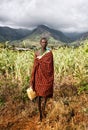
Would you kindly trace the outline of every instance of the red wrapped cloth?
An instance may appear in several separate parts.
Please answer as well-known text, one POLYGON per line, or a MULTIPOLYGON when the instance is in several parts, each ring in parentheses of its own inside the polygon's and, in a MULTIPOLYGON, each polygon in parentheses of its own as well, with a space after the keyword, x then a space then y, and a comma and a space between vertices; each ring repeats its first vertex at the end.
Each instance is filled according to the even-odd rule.
POLYGON ((36 91, 38 97, 39 96, 48 97, 52 97, 53 95, 53 89, 54 75, 54 71, 53 60, 53 56, 52 51, 49 51, 43 55, 40 59, 36 56, 36 53, 35 56, 34 63, 32 72, 31 76, 30 83, 35 91, 36 91))

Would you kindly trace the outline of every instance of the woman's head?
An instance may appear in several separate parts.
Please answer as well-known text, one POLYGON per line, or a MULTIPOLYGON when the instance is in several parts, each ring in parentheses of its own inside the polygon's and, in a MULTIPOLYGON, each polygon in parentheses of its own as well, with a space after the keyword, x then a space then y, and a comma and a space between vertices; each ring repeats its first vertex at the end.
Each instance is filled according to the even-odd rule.
POLYGON ((42 39, 41 37, 40 44, 43 49, 45 49, 48 43, 46 38, 44 36, 42 39))

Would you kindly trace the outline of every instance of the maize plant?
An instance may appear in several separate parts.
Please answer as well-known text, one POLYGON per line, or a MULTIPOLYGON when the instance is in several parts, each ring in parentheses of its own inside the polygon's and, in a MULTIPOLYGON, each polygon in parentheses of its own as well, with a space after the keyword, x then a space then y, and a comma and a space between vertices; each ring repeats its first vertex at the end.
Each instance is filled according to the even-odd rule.
MULTIPOLYGON (((55 80, 60 81, 66 76, 71 75, 77 79, 80 83, 83 80, 87 80, 88 82, 88 43, 87 43, 83 45, 85 46, 78 46, 80 47, 73 49, 75 48, 69 47, 71 48, 65 47, 61 47, 56 50, 53 50, 54 62, 54 68, 55 80)), ((3 75, 7 78, 9 78, 13 80, 14 81, 19 81, 19 83, 24 84, 28 83, 30 79, 30 76, 33 63, 34 55, 34 51, 20 51, 22 52, 17 51, 0 48, 0 76, 4 76, 3 75)))

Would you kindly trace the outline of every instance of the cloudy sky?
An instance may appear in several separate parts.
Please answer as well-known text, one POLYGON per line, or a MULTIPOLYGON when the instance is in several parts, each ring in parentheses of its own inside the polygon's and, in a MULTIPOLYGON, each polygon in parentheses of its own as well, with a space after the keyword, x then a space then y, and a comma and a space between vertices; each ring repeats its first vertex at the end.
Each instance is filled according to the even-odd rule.
POLYGON ((48 26, 52 28, 60 30, 64 32, 84 32, 88 31, 88 0, 0 0, 0 26, 7 26, 15 28, 27 28, 32 29, 39 25, 41 25, 43 24, 48 26))

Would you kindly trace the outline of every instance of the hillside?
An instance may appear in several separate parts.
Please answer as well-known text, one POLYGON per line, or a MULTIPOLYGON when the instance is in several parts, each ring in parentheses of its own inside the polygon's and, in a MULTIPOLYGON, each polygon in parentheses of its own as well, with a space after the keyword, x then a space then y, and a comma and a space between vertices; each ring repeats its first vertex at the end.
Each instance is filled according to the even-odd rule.
POLYGON ((79 40, 82 36, 83 33, 79 32, 81 33, 77 32, 65 32, 64 34, 68 37, 73 41, 79 40))
POLYGON ((44 25, 41 25, 39 26, 33 30, 31 32, 29 35, 29 36, 23 38, 23 39, 16 41, 11 44, 13 44, 17 46, 17 42, 19 46, 23 46, 25 44, 26 47, 33 46, 39 46, 39 42, 41 38, 42 37, 46 37, 48 40, 49 46, 55 46, 60 45, 60 46, 68 44, 70 41, 71 43, 71 39, 66 36, 60 31, 55 30, 48 27, 44 25))
POLYGON ((72 45, 78 46, 81 44, 79 43, 84 43, 83 41, 88 39, 88 32, 84 33, 64 33, 60 31, 53 29, 44 25, 39 25, 39 26, 32 30, 22 29, 15 29, 8 27, 0 27, 0 42, 4 42, 9 41, 9 44, 12 45, 19 47, 30 47, 32 48, 36 46, 39 46, 39 42, 42 36, 43 37, 47 37, 49 45, 50 46, 54 46, 54 47, 59 45, 60 46, 66 45, 69 46, 74 46, 72 45))
POLYGON ((88 40, 88 32, 84 32, 86 33, 83 33, 79 39, 80 40, 88 40))
POLYGON ((52 39, 55 41, 59 41, 69 43, 67 42, 71 42, 70 38, 69 38, 66 36, 60 31, 52 29, 44 25, 41 25, 39 26, 32 31, 29 37, 29 39, 34 40, 35 41, 40 39, 40 37, 47 37, 49 40, 52 39))
POLYGON ((0 27, 0 42, 11 41, 22 39, 24 37, 30 34, 30 30, 22 29, 15 29, 8 27, 0 27))

